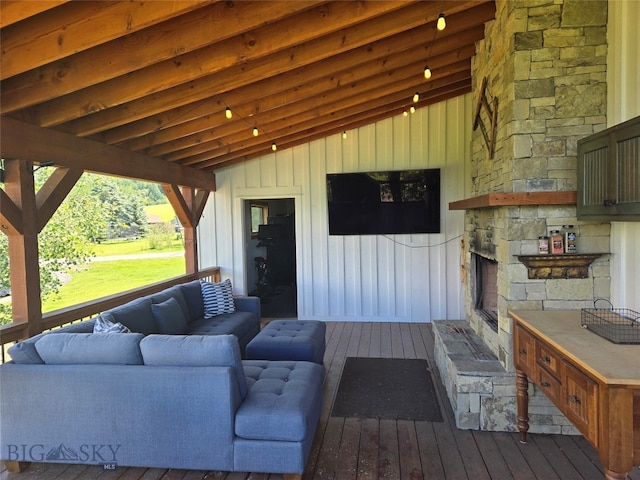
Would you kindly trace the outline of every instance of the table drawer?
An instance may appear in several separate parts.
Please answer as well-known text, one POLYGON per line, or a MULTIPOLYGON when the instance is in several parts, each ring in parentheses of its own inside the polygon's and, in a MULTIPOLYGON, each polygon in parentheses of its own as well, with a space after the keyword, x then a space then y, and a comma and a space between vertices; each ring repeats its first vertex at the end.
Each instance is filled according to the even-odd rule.
POLYGON ((552 349, 542 342, 536 342, 536 359, 538 364, 559 379, 561 375, 560 368, 561 370, 562 361, 559 355, 552 349))
POLYGON ((535 382, 547 397, 557 406, 561 405, 561 385, 560 381, 544 369, 538 368, 536 372, 537 376, 535 382))

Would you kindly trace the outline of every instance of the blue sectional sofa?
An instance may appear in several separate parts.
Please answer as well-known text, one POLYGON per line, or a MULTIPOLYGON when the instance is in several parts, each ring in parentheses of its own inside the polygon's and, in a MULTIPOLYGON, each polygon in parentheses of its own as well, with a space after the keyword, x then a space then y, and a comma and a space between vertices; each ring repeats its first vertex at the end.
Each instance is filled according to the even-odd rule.
MULTIPOLYGON (((126 466, 275 473, 298 479, 303 473, 320 416, 324 370, 320 364, 302 361, 241 360, 241 339, 251 335, 252 328, 239 335, 218 333, 222 319, 208 324, 201 318, 188 295, 183 295, 192 318, 189 334, 137 333, 88 333, 86 322, 35 337, 13 353, 13 360, 0 366, 0 458, 13 467, 23 462, 51 462, 97 464, 110 468, 126 466)), ((110 312, 120 321, 128 314, 138 316, 129 325, 140 329, 149 319, 144 312, 146 303, 139 299, 110 312)), ((153 300, 164 303, 160 296, 153 300)))
MULTIPOLYGON (((232 334, 237 337, 243 358, 246 346, 260 331, 260 299, 256 297, 233 297, 235 312, 217 315, 210 318, 205 318, 205 308, 200 281, 196 280, 187 283, 174 286, 160 292, 137 299, 102 313, 101 317, 109 319, 125 326, 134 333, 151 334, 188 334, 211 335, 232 334), (181 309, 177 312, 166 303, 173 298, 181 309), (180 319, 176 319, 175 313, 183 313, 180 319)), ((92 333, 98 320, 94 318, 73 324, 32 337, 11 347, 9 354, 16 363, 42 363, 34 347, 35 343, 44 335, 55 333, 92 333)))

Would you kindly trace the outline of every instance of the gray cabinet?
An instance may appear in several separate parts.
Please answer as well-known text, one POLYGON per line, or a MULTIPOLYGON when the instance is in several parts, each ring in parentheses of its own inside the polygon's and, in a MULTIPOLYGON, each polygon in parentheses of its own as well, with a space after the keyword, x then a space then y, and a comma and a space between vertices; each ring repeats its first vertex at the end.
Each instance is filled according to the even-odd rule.
POLYGON ((640 221, 640 116, 578 141, 578 161, 577 218, 581 220, 616 221, 640 221))

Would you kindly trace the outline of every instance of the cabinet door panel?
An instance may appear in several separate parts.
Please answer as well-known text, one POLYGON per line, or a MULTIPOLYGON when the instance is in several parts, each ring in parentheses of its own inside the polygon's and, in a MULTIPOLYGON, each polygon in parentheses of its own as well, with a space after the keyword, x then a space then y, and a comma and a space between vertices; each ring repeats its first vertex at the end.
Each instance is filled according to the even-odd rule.
POLYGON ((564 405, 566 409, 565 414, 593 445, 597 447, 597 434, 598 430, 597 419, 598 397, 598 385, 591 379, 567 363, 565 366, 564 387, 564 405))
POLYGON ((530 378, 534 378, 535 356, 535 339, 530 334, 517 325, 514 338, 515 356, 517 360, 517 366, 525 372, 530 378))

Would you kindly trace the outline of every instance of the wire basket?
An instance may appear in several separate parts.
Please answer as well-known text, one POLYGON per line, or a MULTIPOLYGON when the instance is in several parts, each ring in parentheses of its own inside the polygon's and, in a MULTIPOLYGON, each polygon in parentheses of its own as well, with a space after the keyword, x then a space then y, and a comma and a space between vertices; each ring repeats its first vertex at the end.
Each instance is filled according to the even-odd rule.
POLYGON ((581 326, 590 330, 602 337, 616 344, 640 344, 640 313, 629 309, 601 308, 597 308, 597 300, 592 308, 584 308, 581 312, 581 326))

